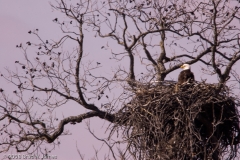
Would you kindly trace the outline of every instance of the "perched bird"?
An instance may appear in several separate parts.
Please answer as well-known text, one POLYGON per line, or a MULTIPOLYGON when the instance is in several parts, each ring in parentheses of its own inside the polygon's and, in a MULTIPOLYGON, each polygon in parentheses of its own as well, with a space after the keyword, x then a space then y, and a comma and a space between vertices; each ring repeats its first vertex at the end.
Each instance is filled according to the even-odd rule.
POLYGON ((28 42, 25 43, 28 44, 30 47, 31 44, 32 43, 28 41, 28 42))
POLYGON ((22 84, 21 82, 18 86, 18 88, 21 88, 22 84))
POLYGON ((180 68, 184 69, 182 70, 184 71, 181 71, 178 77, 178 84, 182 84, 186 82, 192 82, 196 79, 194 79, 194 75, 191 71, 190 69, 190 65, 188 64, 183 64, 180 68))
POLYGON ((190 69, 190 65, 188 64, 183 64, 180 68, 184 69, 182 70, 184 71, 181 71, 178 77, 178 81, 175 87, 175 91, 177 92, 178 90, 178 86, 183 84, 186 83, 190 83, 194 81, 195 81, 194 75, 191 71, 190 69))
POLYGON ((53 69, 55 65, 53 61, 51 67, 52 65, 52 67, 53 69))

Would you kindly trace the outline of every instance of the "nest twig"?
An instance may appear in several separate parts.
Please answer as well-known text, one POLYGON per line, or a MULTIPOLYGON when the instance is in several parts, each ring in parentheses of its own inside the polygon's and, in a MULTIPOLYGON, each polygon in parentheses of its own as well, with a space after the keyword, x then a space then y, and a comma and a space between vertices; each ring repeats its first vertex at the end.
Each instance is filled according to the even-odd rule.
POLYGON ((235 99, 230 96, 228 87, 224 86, 220 92, 216 85, 196 82, 189 84, 184 84, 178 87, 178 91, 174 92, 176 83, 170 82, 164 82, 156 85, 150 84, 142 84, 138 85, 137 89, 133 90, 134 96, 131 101, 122 108, 117 114, 118 118, 114 128, 123 127, 124 131, 124 136, 127 140, 129 145, 129 150, 133 155, 139 159, 179 159, 212 159, 216 160, 223 156, 227 155, 230 159, 236 157, 239 141, 239 115, 235 99))

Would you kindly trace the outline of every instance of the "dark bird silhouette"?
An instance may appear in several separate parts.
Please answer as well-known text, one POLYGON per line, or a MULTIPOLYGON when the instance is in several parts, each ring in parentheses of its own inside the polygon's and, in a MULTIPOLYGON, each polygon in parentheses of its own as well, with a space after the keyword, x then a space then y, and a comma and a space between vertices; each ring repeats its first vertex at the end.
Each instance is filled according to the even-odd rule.
POLYGON ((27 33, 31 34, 32 33, 31 30, 27 33))
POLYGON ((3 92, 4 91, 1 87, 0 90, 0 92, 3 92))
POLYGON ((18 92, 16 90, 12 92, 16 94, 18 92))
POLYGON ((23 66, 22 65, 22 69, 25 69, 27 67, 23 66))
POLYGON ((97 65, 100 65, 102 63, 97 62, 97 65))
POLYGON ((15 61, 15 63, 19 63, 19 61, 15 61))
POLYGON ((58 18, 54 18, 56 19, 52 20, 57 22, 58 20, 58 18))
POLYGON ((22 84, 21 82, 18 86, 18 88, 21 88, 22 84))
POLYGON ((52 66, 53 69, 55 65, 54 63, 54 61, 51 66, 52 66))
POLYGON ((45 67, 46 66, 46 62, 43 62, 43 66, 45 67))
POLYGON ((31 42, 27 41, 29 42, 26 42, 26 44, 31 45, 31 42))
POLYGON ((48 44, 48 40, 46 40, 46 44, 48 44))
POLYGON ((36 60, 39 60, 38 56, 37 58, 36 56, 36 60))

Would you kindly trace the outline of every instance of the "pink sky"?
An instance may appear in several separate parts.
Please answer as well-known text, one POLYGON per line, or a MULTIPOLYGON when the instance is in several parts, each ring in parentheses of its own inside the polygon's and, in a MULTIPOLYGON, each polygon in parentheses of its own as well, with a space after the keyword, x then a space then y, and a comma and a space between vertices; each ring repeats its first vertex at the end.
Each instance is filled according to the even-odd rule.
MULTIPOLYGON (((28 41, 34 39, 33 37, 26 32, 38 28, 41 35, 46 38, 59 38, 61 33, 58 26, 52 22, 53 18, 64 16, 52 10, 49 4, 48 0, 44 0, 38 1, 34 0, 23 0, 19 1, 11 0, 6 1, 1 1, 0 4, 0 57, 1 55, 0 63, 1 73, 4 67, 8 67, 15 70, 16 65, 14 64, 15 60, 22 59, 22 55, 20 50, 16 48, 16 45, 22 43, 24 44, 28 41)), ((57 160, 62 160, 73 159, 71 160, 79 159, 78 153, 76 148, 76 144, 86 159, 94 157, 94 151, 93 144, 97 149, 101 143, 99 143, 88 133, 87 128, 84 121, 80 124, 66 126, 66 129, 70 129, 72 136, 67 136, 61 137, 61 143, 60 147, 56 147, 54 151, 52 151, 51 155, 57 155, 57 160)), ((73 104, 59 113, 60 116, 64 113, 65 117, 69 115, 77 115, 76 110, 80 108, 73 104)), ((91 121, 94 125, 94 131, 102 129, 103 121, 95 118, 91 121)), ((5 154, 16 154, 15 150, 5 154)), ((0 159, 2 159, 5 153, 0 153, 0 159)), ((1 80, 1 88, 4 84, 8 85, 1 80)), ((104 135, 104 130, 98 133, 104 135)), ((20 154, 26 154, 25 152, 20 154)), ((82 111, 85 112, 84 108, 82 111)))
MULTIPOLYGON (((22 43, 24 44, 28 41, 34 39, 34 38, 26 32, 38 28, 42 36, 46 38, 54 37, 55 38, 59 38, 61 33, 58 26, 51 21, 56 17, 60 17, 64 18, 64 16, 52 10, 49 4, 49 0, 17 0, 6 0, 4 1, 0 1, 0 57, 1 55, 0 64, 0 71, 2 72, 4 67, 8 66, 10 68, 14 69, 15 67, 14 61, 23 58, 20 50, 16 48, 16 45, 22 43)), ((74 125, 67 125, 66 129, 70 129, 72 136, 65 136, 61 137, 61 143, 60 147, 56 147, 54 151, 50 154, 58 156, 57 160, 65 160, 70 159, 72 160, 79 159, 78 153, 76 147, 76 143, 82 154, 85 154, 86 160, 94 156, 94 151, 93 144, 97 149, 103 144, 96 140, 90 135, 84 122, 80 124, 74 125)), ((105 137, 104 132, 107 124, 104 125, 104 121, 94 118, 91 122, 93 125, 93 129, 98 132, 100 136, 105 137), (103 124, 104 126, 102 130, 103 124)), ((70 106, 66 106, 69 108, 65 108, 58 114, 64 113, 65 117, 69 115, 81 114, 75 112, 80 108, 74 104, 70 106)), ((200 73, 195 76, 198 81, 203 74, 198 72, 201 70, 197 67, 192 69, 196 73, 200 73)), ((176 78, 180 70, 176 70, 173 74, 170 74, 169 78, 172 78, 176 80, 176 78)), ((208 82, 212 82, 216 80, 216 77, 208 77, 208 82)), ((98 56, 98 59, 107 62, 101 57, 103 56, 98 56)), ((94 42, 92 41, 87 45, 91 46, 94 42)), ((89 49, 92 51, 97 51, 96 48, 89 49)), ((1 81, 0 88, 5 82, 1 81)), ((83 113, 87 110, 81 109, 82 113, 83 113)), ((4 154, 0 154, 0 160, 4 154)), ((102 42, 98 42, 101 44, 98 44, 100 47, 102 42)), ((13 151, 11 152, 14 154, 17 152, 13 151)), ((105 153, 103 151, 102 155, 105 153)))

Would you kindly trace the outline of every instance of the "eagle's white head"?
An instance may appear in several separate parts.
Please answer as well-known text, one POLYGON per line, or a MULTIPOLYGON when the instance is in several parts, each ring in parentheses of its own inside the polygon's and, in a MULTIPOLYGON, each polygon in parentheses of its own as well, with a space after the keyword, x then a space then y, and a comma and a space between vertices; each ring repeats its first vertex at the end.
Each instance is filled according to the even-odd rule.
POLYGON ((182 70, 186 70, 190 69, 190 65, 188 64, 183 64, 180 68, 184 69, 182 70))

